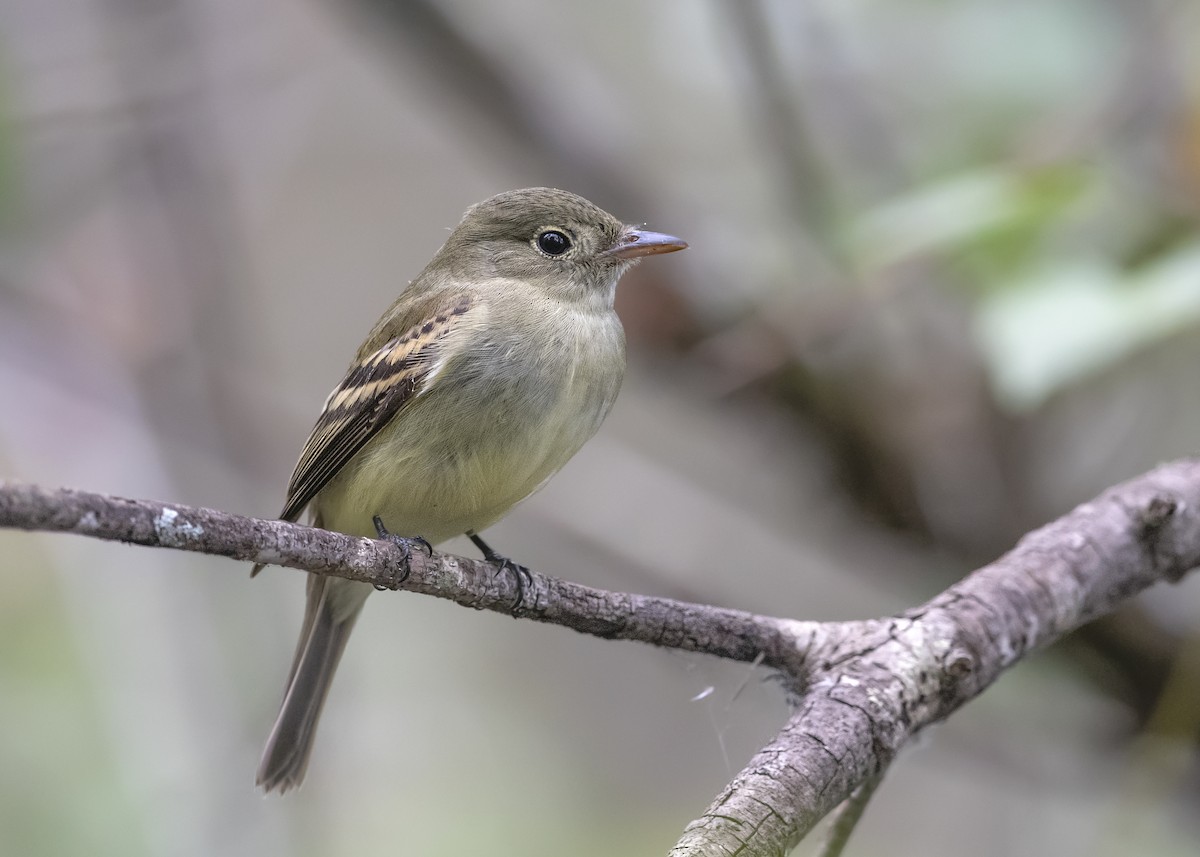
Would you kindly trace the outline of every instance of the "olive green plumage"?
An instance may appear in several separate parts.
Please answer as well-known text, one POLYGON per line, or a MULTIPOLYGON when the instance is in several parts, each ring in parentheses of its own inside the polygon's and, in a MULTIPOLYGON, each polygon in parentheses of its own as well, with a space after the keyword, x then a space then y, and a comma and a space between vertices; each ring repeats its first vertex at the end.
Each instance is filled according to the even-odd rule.
MULTIPOLYGON (((389 308, 364 341, 342 382, 329 396, 296 466, 281 517, 292 521, 309 508, 314 525, 355 535, 376 536, 372 518, 378 514, 393 533, 438 543, 457 535, 481 531, 542 485, 595 433, 617 396, 625 368, 624 333, 613 308, 616 282, 638 257, 685 248, 678 239, 627 226, 583 198, 561 190, 534 188, 500 194, 470 208, 438 253, 389 308)), ((266 790, 286 791, 302 781, 321 708, 345 644, 371 586, 310 574, 305 619, 281 709, 260 764, 257 782, 266 790)))

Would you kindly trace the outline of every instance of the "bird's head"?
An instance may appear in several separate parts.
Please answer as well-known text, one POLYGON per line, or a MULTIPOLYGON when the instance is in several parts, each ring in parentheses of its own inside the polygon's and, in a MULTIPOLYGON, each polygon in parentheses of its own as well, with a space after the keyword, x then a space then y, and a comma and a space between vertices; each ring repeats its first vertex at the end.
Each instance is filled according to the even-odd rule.
POLYGON ((585 199, 570 192, 548 188, 531 188, 501 193, 471 207, 438 254, 445 264, 454 266, 456 277, 485 276, 532 282, 559 299, 612 306, 617 279, 641 257, 684 249, 688 244, 678 238, 624 223, 585 199))

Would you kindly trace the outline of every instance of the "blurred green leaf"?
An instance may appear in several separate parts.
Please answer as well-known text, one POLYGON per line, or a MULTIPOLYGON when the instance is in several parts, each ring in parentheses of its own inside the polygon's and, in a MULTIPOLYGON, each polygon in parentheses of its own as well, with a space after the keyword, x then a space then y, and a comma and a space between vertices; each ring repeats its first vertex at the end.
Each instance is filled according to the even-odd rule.
POLYGON ((1000 400, 1013 409, 1033 408, 1063 387, 1087 375, 1102 370, 1133 351, 1200 322, 1200 242, 1193 242, 1130 274, 1102 261, 1053 263, 1031 273, 1017 288, 995 292, 984 299, 979 311, 976 332, 1000 400))
POLYGON ((934 253, 948 254, 976 270, 975 282, 986 285, 991 278, 1003 278, 1026 263, 1047 227, 1059 218, 1066 207, 1079 198, 1088 185, 1088 171, 1074 164, 1029 171, 1002 167, 983 169, 925 186, 866 213, 850 230, 851 253, 865 269, 879 269, 913 256, 934 253))

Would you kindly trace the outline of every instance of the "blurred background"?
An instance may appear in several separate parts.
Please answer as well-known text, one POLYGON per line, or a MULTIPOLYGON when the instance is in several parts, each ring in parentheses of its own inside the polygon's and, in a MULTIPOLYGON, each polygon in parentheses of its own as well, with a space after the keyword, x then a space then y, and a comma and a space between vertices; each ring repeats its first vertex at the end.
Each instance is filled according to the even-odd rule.
MULTIPOLYGON (((631 340, 630 378, 599 436, 546 488, 486 535, 497 548, 540 571, 589 583, 811 620, 887 615, 921 602, 1012 545, 1021 533, 1162 460, 1200 452, 1200 4, 1149 0, 810 0, 565 4, 471 0, 0 0, 0 476, 273 516, 311 422, 370 324, 435 251, 466 206, 503 189, 540 184, 571 188, 623 218, 686 237, 692 249, 641 265, 623 281, 618 305, 631 340)), ((73 538, 0 532, 0 853, 30 855, 660 855, 787 716, 782 692, 763 670, 573 634, 402 593, 373 597, 341 667, 304 789, 278 800, 253 790, 257 758, 276 711, 302 612, 302 575, 274 568, 252 582, 242 563, 73 538)), ((1022 666, 899 758, 850 846, 857 855, 1195 855, 1200 848, 1200 587, 1162 588, 1022 666)))

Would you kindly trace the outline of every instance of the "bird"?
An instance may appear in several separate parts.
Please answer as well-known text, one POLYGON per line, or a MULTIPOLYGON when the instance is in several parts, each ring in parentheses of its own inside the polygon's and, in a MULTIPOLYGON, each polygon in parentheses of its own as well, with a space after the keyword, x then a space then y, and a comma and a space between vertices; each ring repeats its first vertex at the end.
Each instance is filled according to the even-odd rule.
MULTIPOLYGON (((613 308, 618 279, 642 257, 683 250, 686 241, 625 223, 579 195, 552 187, 505 191, 470 207, 430 262, 388 308, 363 341, 342 380, 328 396, 296 464, 279 518, 294 522, 307 510, 312 526, 358 536, 389 538, 408 553, 466 533, 488 560, 517 573, 518 594, 527 570, 493 550, 479 535, 555 474, 599 428, 618 396, 626 366, 624 330, 613 308)), ((257 784, 266 792, 285 792, 303 782, 322 708, 351 631, 372 588, 369 584, 309 573, 301 632, 282 702, 257 770, 257 784)))

